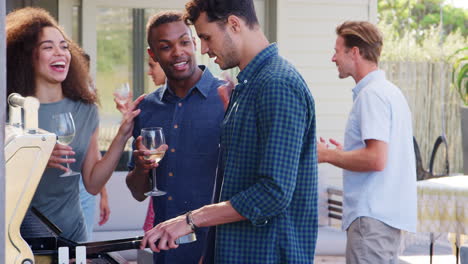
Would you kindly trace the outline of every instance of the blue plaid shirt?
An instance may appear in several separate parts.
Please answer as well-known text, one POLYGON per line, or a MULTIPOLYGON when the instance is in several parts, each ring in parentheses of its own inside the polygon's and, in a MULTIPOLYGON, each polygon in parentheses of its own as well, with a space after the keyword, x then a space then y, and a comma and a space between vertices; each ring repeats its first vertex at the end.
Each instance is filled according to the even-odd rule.
POLYGON ((315 115, 313 98, 304 80, 294 67, 278 55, 277 44, 272 44, 257 55, 237 77, 239 82, 234 91, 223 122, 221 143, 223 148, 224 176, 220 199, 222 201, 229 200, 236 211, 249 220, 217 226, 215 263, 237 263, 241 264, 254 263, 313 263, 317 231, 317 169, 315 115))
MULTIPOLYGON (((218 159, 221 125, 224 114, 224 108, 216 89, 223 83, 211 74, 209 70, 201 66, 204 71, 202 77, 184 98, 180 98, 166 85, 146 96, 139 106, 141 113, 136 119, 133 134, 134 138, 138 137, 142 128, 149 127, 162 126, 169 149, 157 167, 157 187, 168 193, 162 196, 152 197, 155 211, 155 224, 159 223, 211 203, 218 159)), ((183 263, 198 263, 205 245, 206 228, 197 230, 197 242, 182 245, 177 249, 154 254, 155 263, 166 263, 170 264, 183 263)), ((130 171, 134 166, 133 157, 129 165, 130 171)))

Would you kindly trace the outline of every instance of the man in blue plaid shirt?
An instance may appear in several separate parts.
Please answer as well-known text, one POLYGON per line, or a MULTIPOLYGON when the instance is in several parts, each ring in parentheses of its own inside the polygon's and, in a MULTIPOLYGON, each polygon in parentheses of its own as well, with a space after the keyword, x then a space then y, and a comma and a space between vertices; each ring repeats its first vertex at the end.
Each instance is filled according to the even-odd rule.
POLYGON ((314 101, 306 83, 294 67, 279 55, 276 44, 270 44, 260 29, 252 0, 219 0, 215 1, 193 0, 186 4, 186 20, 194 25, 201 40, 201 52, 215 58, 215 62, 223 69, 239 67, 241 71, 237 77, 239 83, 234 90, 223 122, 221 142, 223 154, 219 167, 224 171, 224 178, 218 203, 206 206, 162 223, 146 233, 141 246, 148 244, 154 252, 179 247, 175 243, 176 239, 193 231, 200 227, 217 226, 214 260, 205 258, 205 262, 226 263, 313 263, 317 231, 317 169, 314 101))

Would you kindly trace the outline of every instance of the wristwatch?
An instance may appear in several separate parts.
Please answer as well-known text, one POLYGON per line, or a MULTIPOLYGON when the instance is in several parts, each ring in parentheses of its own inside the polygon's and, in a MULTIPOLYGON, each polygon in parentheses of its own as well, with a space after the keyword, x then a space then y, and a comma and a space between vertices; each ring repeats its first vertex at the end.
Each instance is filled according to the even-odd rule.
POLYGON ((190 211, 186 213, 186 222, 190 227, 193 230, 191 231, 196 231, 198 228, 199 227, 195 225, 192 218, 192 211, 190 211))

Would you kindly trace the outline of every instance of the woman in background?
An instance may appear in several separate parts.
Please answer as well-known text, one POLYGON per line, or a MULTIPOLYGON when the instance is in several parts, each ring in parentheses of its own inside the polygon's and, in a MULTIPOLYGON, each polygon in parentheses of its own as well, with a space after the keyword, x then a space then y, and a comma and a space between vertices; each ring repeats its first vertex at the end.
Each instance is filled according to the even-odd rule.
MULTIPOLYGON (((86 231, 83 214, 79 199, 79 176, 59 177, 67 169, 63 164, 70 163, 72 170, 81 172, 84 184, 88 192, 95 195, 99 193, 110 177, 118 162, 124 147, 132 132, 134 117, 139 114, 139 110, 127 111, 118 132, 106 154, 102 159, 98 147, 98 125, 99 121, 95 95, 89 88, 90 80, 82 50, 66 36, 53 17, 44 9, 28 7, 9 13, 6 18, 7 62, 7 94, 18 93, 24 96, 36 96, 41 104, 39 110, 39 127, 52 132, 51 115, 70 112, 75 122, 76 131, 75 136, 70 146, 56 144, 35 194, 31 204, 62 230, 61 236, 74 241, 86 241, 86 231), (74 158, 64 159, 64 155, 70 155, 74 158)), ((136 106, 143 97, 139 97, 132 105, 136 106)))

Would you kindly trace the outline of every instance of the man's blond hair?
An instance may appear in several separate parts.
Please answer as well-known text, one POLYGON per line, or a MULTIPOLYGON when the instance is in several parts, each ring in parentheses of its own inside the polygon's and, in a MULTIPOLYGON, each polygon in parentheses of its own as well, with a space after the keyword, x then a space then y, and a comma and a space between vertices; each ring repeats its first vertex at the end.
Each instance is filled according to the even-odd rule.
POLYGON ((382 50, 383 42, 381 33, 376 26, 366 21, 347 21, 337 27, 336 30, 337 35, 343 37, 347 48, 358 47, 361 55, 367 60, 378 63, 379 58, 382 50))

